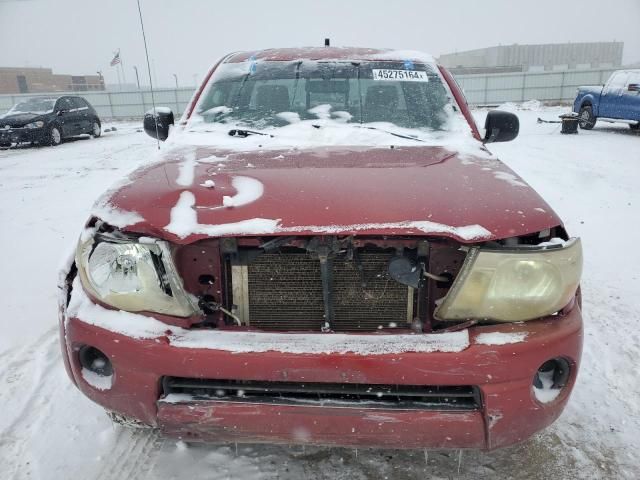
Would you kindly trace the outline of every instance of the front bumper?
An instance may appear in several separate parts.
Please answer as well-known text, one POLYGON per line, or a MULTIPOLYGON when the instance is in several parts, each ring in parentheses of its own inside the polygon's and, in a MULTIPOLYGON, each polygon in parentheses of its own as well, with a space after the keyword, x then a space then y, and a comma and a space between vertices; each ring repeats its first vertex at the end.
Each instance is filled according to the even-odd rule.
POLYGON ((576 377, 582 348, 582 321, 579 305, 561 315, 532 322, 470 328, 470 346, 459 352, 444 352, 361 355, 349 353, 335 354, 306 354, 269 351, 238 353, 214 349, 175 347, 165 337, 138 339, 91 325, 90 319, 68 317, 62 302, 60 330, 67 370, 72 380, 84 394, 107 409, 160 428, 166 434, 191 441, 291 443, 398 448, 457 448, 494 449, 523 441, 550 424, 559 416, 567 402, 576 377), (186 399, 168 402, 162 399, 162 379, 166 376, 196 378, 270 381, 426 385, 475 385, 481 392, 481 408, 473 411, 445 411, 265 404, 186 399), (532 380, 540 365, 554 357, 564 357, 572 367, 569 382, 555 401, 545 404, 537 402, 532 389, 532 380), (104 391, 89 384, 81 372, 78 351, 85 344, 102 350, 113 363, 114 373, 112 387, 104 391), (527 338, 517 344, 489 345, 476 343, 477 334, 490 332, 525 333, 527 338))
POLYGON ((47 133, 45 128, 36 128, 32 129, 22 128, 12 128, 6 129, 0 129, 0 145, 4 145, 35 142, 41 142, 46 139, 47 133))

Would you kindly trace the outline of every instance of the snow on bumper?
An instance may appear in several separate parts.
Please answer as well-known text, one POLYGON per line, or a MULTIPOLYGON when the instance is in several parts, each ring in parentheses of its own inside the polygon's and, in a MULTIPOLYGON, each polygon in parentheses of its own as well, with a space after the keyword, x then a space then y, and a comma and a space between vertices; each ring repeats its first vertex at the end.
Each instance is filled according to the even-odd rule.
MULTIPOLYGON (((289 348, 281 344, 264 348, 240 348, 240 340, 234 337, 234 342, 212 343, 212 331, 189 332, 185 344, 185 333, 165 324, 160 332, 150 328, 149 317, 134 314, 133 319, 143 321, 145 334, 127 335, 103 322, 113 317, 96 318, 103 314, 79 289, 74 290, 68 311, 61 310, 61 337, 70 376, 84 394, 107 409, 159 427, 167 434, 191 440, 297 443, 408 448, 469 448, 492 449, 523 441, 555 420, 564 408, 575 380, 582 347, 582 322, 579 306, 560 316, 532 322, 473 328, 438 344, 429 343, 430 335, 405 335, 416 339, 425 338, 426 348, 399 346, 391 341, 392 335, 352 335, 354 339, 373 338, 382 345, 374 349, 365 341, 363 349, 315 347, 306 352, 304 346, 323 342, 295 343, 289 348), (345 384, 419 385, 470 385, 480 389, 481 407, 471 411, 408 410, 388 408, 349 407, 264 404, 186 399, 176 402, 162 401, 162 378, 173 377, 273 382, 307 382, 345 384), (553 403, 541 404, 533 395, 532 380, 537 370, 546 360, 561 356, 569 361, 572 371, 568 385, 553 403), (78 352, 86 344, 103 351, 112 362, 114 371, 111 389, 97 389, 83 378, 78 352), (509 334, 516 341, 489 343, 486 339, 489 333, 509 334), (475 341, 480 334, 485 334, 483 343, 475 341)), ((276 334, 236 333, 238 337, 246 334, 253 345, 263 334, 268 344, 276 334)), ((301 335, 283 335, 317 340, 334 334, 301 335)), ((116 315, 129 315, 112 311, 116 315)))

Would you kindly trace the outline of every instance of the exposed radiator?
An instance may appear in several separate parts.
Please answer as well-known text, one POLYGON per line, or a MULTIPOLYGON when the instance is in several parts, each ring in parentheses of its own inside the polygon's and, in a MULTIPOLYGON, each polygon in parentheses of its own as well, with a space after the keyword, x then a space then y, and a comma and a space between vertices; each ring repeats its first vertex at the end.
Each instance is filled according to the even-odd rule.
MULTIPOLYGON (((313 254, 298 252, 294 253, 266 253, 258 256, 247 265, 233 268, 234 300, 244 321, 253 327, 271 330, 319 330, 324 321, 324 306, 320 262, 313 254)), ((361 252, 357 254, 357 261, 339 255, 333 258, 332 269, 333 314, 332 327, 333 331, 374 331, 380 328, 406 328, 413 315, 413 290, 391 279, 387 273, 388 263, 394 252, 361 252)))

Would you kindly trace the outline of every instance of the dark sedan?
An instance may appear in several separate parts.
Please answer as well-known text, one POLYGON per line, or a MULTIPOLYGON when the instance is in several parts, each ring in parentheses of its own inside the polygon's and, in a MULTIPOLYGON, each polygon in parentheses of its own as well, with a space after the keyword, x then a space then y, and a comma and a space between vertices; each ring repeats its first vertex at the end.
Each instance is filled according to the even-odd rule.
POLYGON ((64 139, 84 134, 89 134, 94 137, 99 137, 101 133, 101 122, 95 110, 84 98, 76 96, 62 96, 58 97, 36 97, 25 100, 14 105, 7 113, 0 117, 0 147, 9 147, 14 144, 27 143, 55 146, 61 144, 64 139))

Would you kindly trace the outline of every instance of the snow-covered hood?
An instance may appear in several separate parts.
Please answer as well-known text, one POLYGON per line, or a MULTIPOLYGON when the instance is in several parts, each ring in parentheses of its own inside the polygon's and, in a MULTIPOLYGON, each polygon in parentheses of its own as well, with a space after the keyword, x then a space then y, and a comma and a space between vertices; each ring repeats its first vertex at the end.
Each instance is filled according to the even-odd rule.
POLYGON ((188 243, 210 236, 319 234, 402 235, 430 235, 450 237, 466 243, 524 235, 560 225, 560 220, 536 192, 502 163, 479 148, 476 155, 457 152, 447 147, 336 147, 238 152, 216 150, 209 147, 174 150, 164 155, 164 159, 135 171, 127 180, 108 192, 96 203, 93 213, 107 222, 129 231, 167 239, 179 243, 188 243))
POLYGON ((17 113, 15 114, 10 114, 0 115, 0 128, 5 126, 16 127, 21 127, 36 120, 40 119, 43 115, 38 113, 17 113))

